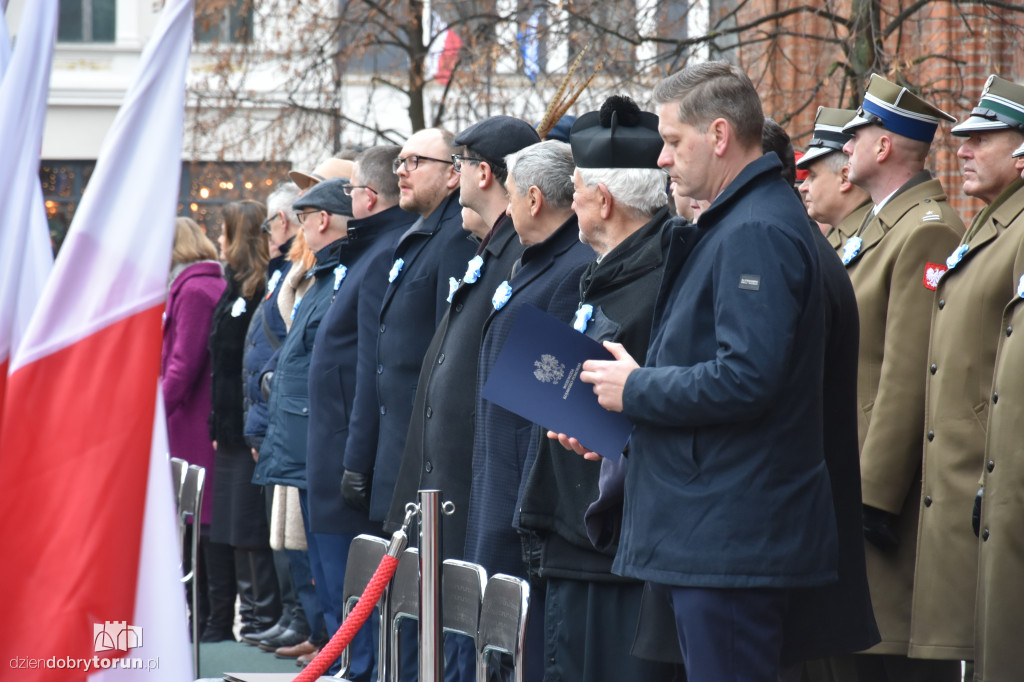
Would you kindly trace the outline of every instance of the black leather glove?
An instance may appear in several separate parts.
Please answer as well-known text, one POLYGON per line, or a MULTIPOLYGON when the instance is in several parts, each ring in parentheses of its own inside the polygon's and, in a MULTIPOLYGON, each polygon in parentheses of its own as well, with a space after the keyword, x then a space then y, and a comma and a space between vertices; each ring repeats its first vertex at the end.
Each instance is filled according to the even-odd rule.
POLYGON ((372 479, 371 475, 349 470, 344 470, 341 485, 341 493, 344 500, 350 507, 366 512, 370 510, 372 479))
POLYGON ((868 505, 863 505, 863 526, 865 538, 870 542, 881 549, 892 549, 899 545, 899 540, 894 527, 899 516, 868 505))
POLYGON ((981 520, 983 497, 983 486, 978 488, 978 490, 974 499, 972 517, 972 525, 973 531, 976 537, 979 536, 981 520))
POLYGON ((260 380, 260 392, 265 402, 269 402, 271 391, 271 384, 274 372, 272 371, 268 371, 261 375, 260 380))

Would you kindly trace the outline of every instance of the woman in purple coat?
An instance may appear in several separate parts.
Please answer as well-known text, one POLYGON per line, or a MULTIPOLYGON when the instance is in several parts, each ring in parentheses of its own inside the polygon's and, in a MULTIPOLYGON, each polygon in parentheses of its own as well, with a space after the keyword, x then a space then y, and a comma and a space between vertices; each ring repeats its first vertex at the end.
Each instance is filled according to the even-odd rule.
MULTIPOLYGON (((188 218, 177 218, 163 333, 161 372, 167 421, 170 455, 207 469, 207 490, 212 490, 214 451, 208 432, 207 422, 211 407, 211 379, 210 356, 207 346, 213 311, 226 286, 217 257, 217 248, 194 221, 188 218)), ((200 587, 200 622, 226 622, 229 628, 234 616, 234 577, 231 549, 226 547, 219 553, 209 544, 209 531, 211 520, 212 494, 204 495, 201 513, 201 560, 198 578, 200 587), (228 592, 218 599, 218 586, 228 592), (217 613, 211 614, 211 605, 217 613)))

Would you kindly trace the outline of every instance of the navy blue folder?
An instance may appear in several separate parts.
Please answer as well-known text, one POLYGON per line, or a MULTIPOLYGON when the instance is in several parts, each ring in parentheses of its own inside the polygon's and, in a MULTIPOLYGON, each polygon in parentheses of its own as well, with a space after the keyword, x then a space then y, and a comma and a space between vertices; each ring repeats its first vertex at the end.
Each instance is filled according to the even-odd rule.
POLYGON ((599 343, 532 305, 523 305, 483 389, 482 396, 508 410, 547 429, 574 437, 587 448, 605 457, 617 460, 628 441, 632 428, 631 422, 621 413, 611 412, 600 406, 591 384, 584 383, 579 378, 582 363, 588 359, 612 359, 611 354, 599 343))

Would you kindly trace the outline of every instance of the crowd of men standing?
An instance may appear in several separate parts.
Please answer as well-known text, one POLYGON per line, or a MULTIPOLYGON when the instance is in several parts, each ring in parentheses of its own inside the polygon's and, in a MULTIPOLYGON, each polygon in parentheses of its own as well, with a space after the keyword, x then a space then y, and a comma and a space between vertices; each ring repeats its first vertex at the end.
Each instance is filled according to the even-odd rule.
MULTIPOLYGON (((858 111, 820 107, 811 144, 797 163, 784 132, 765 118, 755 88, 738 68, 714 61, 686 67, 655 87, 655 114, 620 96, 575 121, 566 142, 541 138, 529 123, 507 116, 492 116, 455 134, 436 128, 418 131, 401 146, 372 146, 347 166, 334 161, 296 179, 311 183, 287 205, 271 196, 265 227, 284 253, 304 241, 309 256, 271 263, 267 296, 250 323, 250 337, 270 314, 284 318, 289 329, 256 375, 267 407, 265 429, 254 441, 255 485, 297 487, 307 552, 290 552, 284 564, 312 622, 322 612, 328 636, 339 627, 347 548, 355 534, 390 532, 400 525, 417 489, 439 488, 456 509, 442 521, 443 554, 531 581, 525 679, 548 682, 621 680, 960 681, 962 660, 978 681, 1020 680, 1024 654, 1014 639, 1021 622, 1024 555, 1020 374, 1024 353, 1012 333, 1024 293, 1024 86, 992 76, 973 112, 951 132, 962 137, 963 191, 987 204, 967 229, 925 167, 938 125, 957 120, 900 86, 873 75, 858 111), (614 359, 587 361, 581 374, 605 409, 626 414, 635 426, 623 458, 604 459, 587 449, 587 433, 555 434, 483 398, 481 391, 524 305, 536 306, 606 345, 614 359), (797 190, 785 176, 794 166, 807 175, 797 190), (701 208, 691 220, 682 214, 691 201, 701 208)), ((474 680, 474 650, 463 637, 445 639, 447 680, 474 680)), ((373 633, 368 629, 353 642, 351 679, 371 679, 376 665, 373 633)), ((416 662, 406 655, 401 677, 411 680, 416 662)), ((319 641, 293 645, 308 658, 319 641)), ((250 636, 274 642, 283 628, 250 636)))

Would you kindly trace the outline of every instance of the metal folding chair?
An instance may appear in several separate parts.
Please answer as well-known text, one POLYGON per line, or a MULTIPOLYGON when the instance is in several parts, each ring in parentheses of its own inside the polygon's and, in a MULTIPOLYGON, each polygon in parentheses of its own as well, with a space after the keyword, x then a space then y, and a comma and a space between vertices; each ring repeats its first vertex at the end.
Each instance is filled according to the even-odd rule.
MULTIPOLYGON (((380 537, 362 534, 355 537, 350 545, 343 584, 343 607, 342 620, 348 616, 372 578, 388 548, 388 542, 380 537)), ((378 621, 380 640, 378 655, 378 681, 387 680, 385 671, 387 658, 387 629, 385 621, 390 590, 385 590, 378 605, 380 615, 378 621)), ((342 651, 340 671, 334 678, 344 679, 347 675, 351 662, 350 647, 342 651)))
POLYGON ((179 458, 172 457, 170 460, 172 476, 173 495, 178 513, 177 525, 179 541, 179 546, 184 547, 185 521, 180 511, 181 507, 181 496, 188 467, 187 461, 179 458))
MULTIPOLYGON (((419 591, 420 587, 419 560, 419 551, 415 548, 408 548, 403 553, 389 588, 388 601, 387 631, 389 658, 390 662, 387 672, 389 681, 396 682, 400 679, 400 640, 399 636, 401 625, 407 621, 419 621, 419 591)), ((382 630, 382 640, 385 635, 382 630)))
POLYGON ((188 518, 192 518, 191 549, 191 560, 188 573, 181 579, 182 583, 191 583, 192 591, 191 608, 193 661, 195 677, 199 678, 199 635, 198 586, 197 577, 201 511, 205 480, 205 468, 195 465, 190 465, 185 469, 178 499, 178 511, 179 537, 182 553, 184 552, 184 530, 188 518))
POLYGON ((514 682, 523 682, 523 650, 529 603, 529 584, 524 580, 504 574, 495 574, 488 579, 482 602, 477 640, 478 661, 477 672, 477 682, 487 682, 489 670, 488 654, 495 651, 512 657, 514 682))
POLYGON ((482 661, 479 654, 478 635, 482 602, 487 581, 487 571, 479 564, 453 559, 443 561, 442 572, 442 628, 445 633, 469 637, 473 641, 474 651, 478 652, 476 658, 477 674, 479 678, 482 661))

